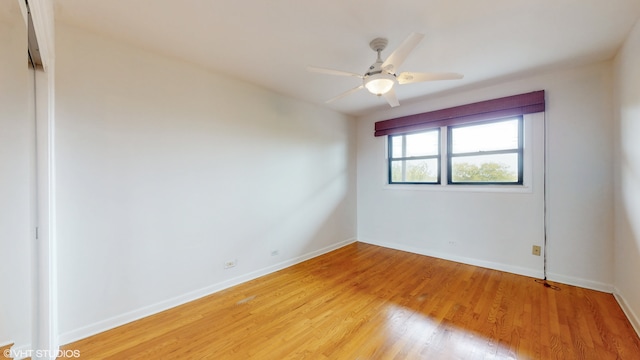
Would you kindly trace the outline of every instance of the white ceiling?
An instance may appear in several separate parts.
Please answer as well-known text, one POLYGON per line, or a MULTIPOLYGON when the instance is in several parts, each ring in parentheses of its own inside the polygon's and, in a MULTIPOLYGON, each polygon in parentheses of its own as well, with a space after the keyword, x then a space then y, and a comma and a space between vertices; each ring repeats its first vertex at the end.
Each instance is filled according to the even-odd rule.
MULTIPOLYGON (((319 104, 359 84, 360 79, 306 72, 308 64, 363 74, 377 56, 367 45, 375 37, 389 38, 389 47, 382 53, 383 59, 413 31, 427 35, 398 71, 457 72, 465 74, 464 80, 433 82, 400 85, 396 90, 400 103, 427 99, 435 93, 513 78, 533 72, 611 59, 640 15, 640 0, 332 0, 56 0, 56 20, 100 33, 167 55, 181 58, 292 97, 319 104)), ((353 115, 362 115, 388 106, 384 99, 362 91, 326 105, 334 110, 353 115)))

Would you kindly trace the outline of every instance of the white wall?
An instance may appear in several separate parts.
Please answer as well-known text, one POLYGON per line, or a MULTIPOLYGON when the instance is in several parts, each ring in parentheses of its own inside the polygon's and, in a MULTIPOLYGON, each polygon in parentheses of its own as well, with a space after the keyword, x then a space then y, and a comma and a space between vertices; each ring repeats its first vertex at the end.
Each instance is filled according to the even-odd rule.
POLYGON ((612 145, 611 64, 607 62, 584 67, 533 76, 475 89, 429 98, 422 102, 406 103, 400 108, 391 109, 358 119, 358 240, 532 276, 542 276, 543 258, 531 255, 531 246, 543 244, 543 200, 541 163, 543 158, 542 136, 528 147, 533 153, 534 170, 531 191, 522 193, 495 193, 460 191, 394 190, 392 186, 385 186, 385 137, 374 138, 373 131, 375 121, 538 90, 546 90, 548 147, 547 175, 548 213, 548 279, 604 290, 612 290, 612 228, 613 224, 612 145))
POLYGON ((616 162, 615 211, 615 280, 616 292, 622 305, 635 327, 636 331, 640 334, 640 153, 640 72, 638 66, 640 62, 640 22, 638 22, 628 37, 624 45, 615 60, 616 82, 615 81, 617 130, 616 134, 616 162))
POLYGON ((356 240, 356 169, 355 122, 346 116, 302 102, 178 61, 71 27, 59 24, 56 29, 57 211, 60 321, 61 344, 71 341, 283 267, 356 240), (223 270, 224 262, 237 259, 237 267, 223 270))
POLYGON ((29 104, 31 79, 29 73, 27 59, 27 35, 25 23, 17 1, 0 1, 0 173, 0 253, 2 257, 0 264, 0 345, 14 342, 17 347, 27 347, 31 340, 31 250, 32 223, 33 153, 33 122, 29 104))

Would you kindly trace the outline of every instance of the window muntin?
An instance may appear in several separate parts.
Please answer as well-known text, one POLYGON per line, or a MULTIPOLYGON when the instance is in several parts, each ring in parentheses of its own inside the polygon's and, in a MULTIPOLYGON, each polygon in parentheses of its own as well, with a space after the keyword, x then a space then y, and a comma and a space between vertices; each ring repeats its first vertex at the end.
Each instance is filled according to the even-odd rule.
POLYGON ((389 183, 430 184, 440 184, 440 129, 433 129, 427 131, 416 133, 393 135, 389 135, 389 161, 388 165, 389 173, 388 175, 389 183))
POLYGON ((523 132, 522 117, 506 119, 479 124, 461 125, 448 128, 448 184, 523 184, 523 132))

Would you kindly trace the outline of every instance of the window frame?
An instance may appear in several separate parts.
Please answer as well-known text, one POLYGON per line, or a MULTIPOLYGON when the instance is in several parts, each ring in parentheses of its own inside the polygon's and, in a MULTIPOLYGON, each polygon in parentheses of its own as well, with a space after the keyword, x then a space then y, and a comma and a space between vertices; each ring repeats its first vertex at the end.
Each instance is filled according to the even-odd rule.
POLYGON ((518 185, 522 186, 524 182, 524 120, 522 115, 518 116, 512 116, 504 118, 466 124, 446 126, 446 152, 447 184, 455 186, 460 185, 496 185, 500 186, 511 185, 518 185), (460 153, 454 154, 452 150, 453 148, 453 133, 452 129, 477 126, 508 121, 517 120, 518 126, 518 147, 514 149, 509 149, 460 153), (504 154, 515 154, 517 155, 517 180, 514 182, 503 182, 497 181, 489 182, 477 181, 453 182, 453 157, 465 157, 504 154))
MULTIPOLYGON (((380 179, 382 187, 387 190, 418 191, 439 191, 486 192, 527 193, 532 192, 535 179, 542 170, 534 153, 544 147, 544 132, 545 112, 535 113, 522 115, 522 124, 523 136, 522 141, 523 157, 521 163, 523 169, 522 184, 504 183, 498 184, 462 184, 458 183, 448 184, 446 180, 448 171, 446 158, 448 157, 448 138, 446 130, 447 126, 440 126, 440 138, 441 160, 440 165, 441 183, 437 184, 389 182, 389 165, 388 156, 389 136, 382 136, 385 149, 381 166, 380 179), (431 185, 429 186, 415 186, 417 185, 431 185)), ((406 132, 409 133, 420 133, 428 129, 406 132)), ((508 116, 513 119, 516 116, 508 116)))
POLYGON ((441 185, 442 153, 443 148, 442 141, 442 132, 441 128, 432 128, 432 129, 395 134, 389 134, 387 137, 387 183, 395 185, 441 185), (392 164, 394 161, 423 160, 426 159, 436 159, 437 163, 436 169, 437 173, 435 182, 429 182, 393 181, 392 172, 392 164), (406 149, 406 136, 409 135, 422 133, 426 133, 428 132, 436 132, 438 141, 438 151, 436 155, 414 156, 393 157, 393 145, 392 137, 403 137, 403 144, 406 149))

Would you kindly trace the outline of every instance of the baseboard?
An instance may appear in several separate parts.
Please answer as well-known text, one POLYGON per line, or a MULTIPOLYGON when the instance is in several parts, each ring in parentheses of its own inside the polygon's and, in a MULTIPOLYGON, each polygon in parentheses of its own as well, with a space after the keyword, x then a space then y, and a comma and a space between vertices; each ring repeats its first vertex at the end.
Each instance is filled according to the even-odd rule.
POLYGON ((542 271, 528 268, 493 262, 470 258, 457 256, 449 254, 432 251, 426 249, 409 246, 401 244, 366 240, 359 240, 359 241, 374 245, 413 253, 466 264, 491 269, 536 278, 543 278, 544 276, 542 271))
POLYGON ((343 241, 276 264, 265 268, 261 269, 212 285, 154 304, 141 308, 80 328, 59 335, 58 344, 68 344, 137 320, 201 298, 231 287, 283 269, 351 244, 357 241, 354 237, 343 241))
POLYGON ((633 310, 629 305, 617 287, 614 287, 613 295, 623 311, 630 322, 632 326, 640 338, 640 317, 633 310))
POLYGON ((609 284, 604 283, 570 276, 563 275, 555 273, 548 273, 547 279, 552 282, 556 282, 588 289, 609 293, 613 293, 613 286, 609 284))

